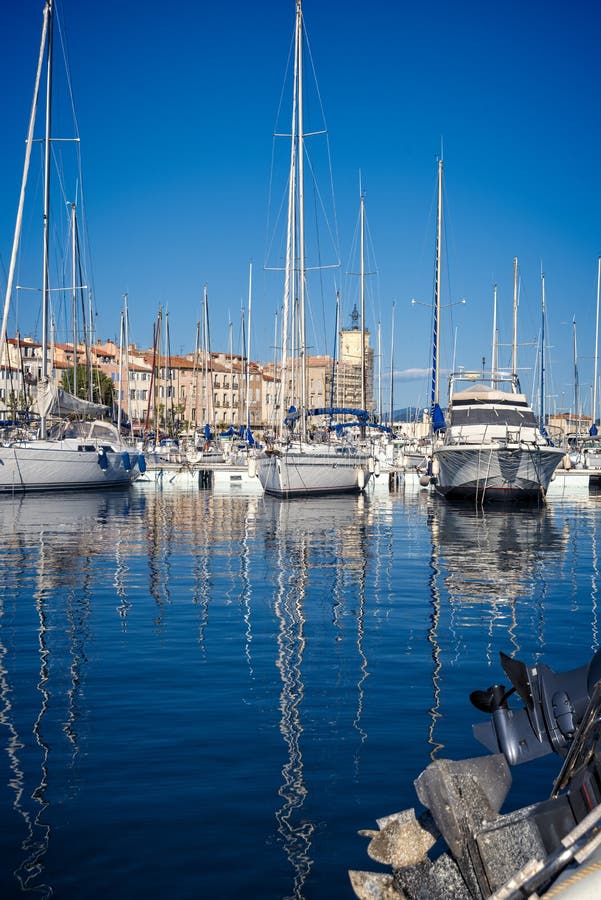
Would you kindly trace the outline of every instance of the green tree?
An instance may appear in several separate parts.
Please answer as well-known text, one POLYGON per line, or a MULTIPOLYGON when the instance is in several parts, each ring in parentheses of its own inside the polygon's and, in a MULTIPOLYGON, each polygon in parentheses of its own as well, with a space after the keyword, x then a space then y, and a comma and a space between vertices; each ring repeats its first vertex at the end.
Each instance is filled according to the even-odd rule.
MULTIPOLYGON (((83 399, 106 405, 111 407, 114 399, 114 386, 113 382, 102 370, 95 368, 92 369, 92 398, 89 397, 89 380, 87 367, 78 365, 76 373, 77 387, 76 396, 83 399)), ((73 369, 69 369, 63 374, 61 385, 64 389, 73 394, 73 369)))

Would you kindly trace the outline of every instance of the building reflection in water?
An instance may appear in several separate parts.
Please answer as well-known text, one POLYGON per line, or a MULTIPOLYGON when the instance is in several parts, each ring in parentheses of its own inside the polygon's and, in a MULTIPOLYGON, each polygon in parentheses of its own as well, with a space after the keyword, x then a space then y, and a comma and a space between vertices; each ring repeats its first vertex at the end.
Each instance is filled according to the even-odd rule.
POLYGON ((550 583, 559 570, 566 553, 567 534, 555 526, 552 510, 547 507, 474 509, 466 506, 456 506, 432 496, 428 511, 431 545, 429 586, 430 592, 430 623, 427 635, 432 659, 432 704, 428 739, 433 760, 445 746, 436 737, 437 726, 441 717, 441 690, 443 682, 443 659, 453 666, 466 658, 476 647, 481 653, 482 667, 496 665, 496 652, 501 649, 513 656, 519 653, 524 634, 535 635, 537 660, 545 651, 545 602, 550 583))

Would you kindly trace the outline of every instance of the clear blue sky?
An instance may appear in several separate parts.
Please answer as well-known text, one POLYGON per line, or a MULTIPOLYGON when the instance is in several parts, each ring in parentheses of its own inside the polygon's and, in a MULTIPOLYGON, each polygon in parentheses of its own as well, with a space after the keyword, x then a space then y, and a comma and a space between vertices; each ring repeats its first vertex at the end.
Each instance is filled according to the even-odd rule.
MULTIPOLYGON (((382 372, 388 394, 392 306, 395 302, 395 406, 428 403, 428 378, 420 374, 430 366, 430 310, 410 304, 411 297, 432 303, 436 158, 444 141, 446 250, 443 304, 465 296, 467 305, 443 311, 442 368, 449 369, 454 345, 456 365, 479 367, 482 356, 490 358, 493 283, 498 283, 501 342, 510 343, 513 257, 521 263, 520 344, 532 344, 539 336, 541 264, 545 271, 550 352, 550 404, 569 406, 573 395, 572 320, 576 316, 581 394, 587 405, 593 370, 597 256, 601 251, 601 7, 595 2, 482 4, 474 2, 413 4, 351 0, 304 0, 304 13, 330 138, 342 269, 323 273, 326 313, 318 312, 309 335, 314 352, 333 352, 334 289, 341 287, 345 324, 358 290, 352 251, 359 206, 359 171, 365 192, 370 248, 368 288, 367 323, 375 345, 381 321, 382 372)), ((66 35, 81 143, 98 338, 117 337, 122 296, 128 292, 132 341, 149 347, 159 305, 169 312, 172 353, 192 351, 204 284, 208 285, 212 349, 229 349, 228 322, 233 321, 234 350, 240 350, 240 308, 247 302, 249 261, 254 265, 252 357, 265 361, 273 356, 274 313, 282 301, 282 275, 263 271, 273 135, 294 24, 294 0, 215 3, 181 0, 177 3, 57 0, 66 35)), ((19 191, 25 139, 41 25, 42 0, 21 0, 0 5, 0 107, 3 111, 0 150, 0 286, 5 284, 19 191)), ((534 349, 520 348, 522 385, 531 393, 534 349)), ((39 333, 39 322, 21 300, 18 319, 22 333, 39 333)))

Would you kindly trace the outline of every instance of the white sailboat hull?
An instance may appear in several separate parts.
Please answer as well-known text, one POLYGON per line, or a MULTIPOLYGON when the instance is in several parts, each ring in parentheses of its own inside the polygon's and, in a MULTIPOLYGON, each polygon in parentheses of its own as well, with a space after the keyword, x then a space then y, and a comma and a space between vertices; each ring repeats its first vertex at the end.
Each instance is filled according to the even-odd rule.
POLYGON ((257 461, 258 475, 264 490, 267 494, 288 498, 302 496, 313 496, 330 494, 359 493, 364 489, 370 478, 369 458, 363 454, 351 453, 346 454, 342 449, 311 451, 307 452, 294 448, 268 454, 257 461))
POLYGON ((103 488, 130 484, 140 475, 140 455, 134 450, 115 451, 109 448, 105 449, 68 439, 63 441, 29 441, 0 447, 0 493, 36 491, 56 491, 103 488))
POLYGON ((450 445, 435 449, 433 453, 434 467, 438 469, 436 476, 436 490, 444 496, 465 499, 513 500, 544 499, 553 474, 564 456, 564 450, 550 446, 531 446, 520 444, 501 446, 497 444, 450 445))

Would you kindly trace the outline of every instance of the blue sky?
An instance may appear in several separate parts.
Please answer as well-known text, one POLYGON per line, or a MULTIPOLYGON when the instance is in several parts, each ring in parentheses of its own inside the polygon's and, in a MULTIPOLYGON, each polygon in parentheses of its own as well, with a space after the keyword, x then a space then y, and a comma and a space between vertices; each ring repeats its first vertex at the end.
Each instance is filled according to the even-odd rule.
MULTIPOLYGON (((520 263, 519 364, 524 388, 531 393, 540 315, 540 270, 544 268, 548 314, 550 407, 570 407, 573 395, 572 320, 576 317, 581 395, 589 407, 593 370, 597 259, 601 249, 601 8, 594 2, 485 4, 468 2, 416 4, 305 0, 303 9, 330 139, 341 269, 322 272, 322 291, 309 332, 313 352, 333 352, 335 290, 340 288, 345 325, 358 293, 357 261, 353 251, 359 207, 359 172, 366 198, 369 246, 366 321, 375 346, 380 321, 383 392, 388 395, 392 310, 395 303, 395 405, 428 404, 431 318, 429 308, 410 304, 412 297, 432 303, 436 161, 443 140, 445 171, 445 244, 443 304, 465 297, 467 304, 442 311, 442 366, 478 367, 491 351, 493 282, 498 284, 501 342, 511 342, 513 257, 520 263)), ((117 337, 123 293, 128 292, 131 340, 149 347, 158 306, 169 312, 171 352, 192 352, 204 284, 209 296, 212 349, 229 349, 230 320, 235 352, 240 350, 240 309, 247 303, 249 262, 253 261, 252 357, 265 361, 273 357, 275 311, 281 305, 282 275, 264 271, 273 137, 294 24, 294 0, 216 3, 181 1, 177 3, 57 0, 67 42, 80 137, 98 338, 117 337)), ((3 121, 0 149, 0 286, 5 286, 20 184, 26 131, 40 37, 42 0, 19 0, 0 7, 0 103, 3 121)), ((21 299, 18 320, 22 333, 39 334, 39 318, 21 299)), ((21 268, 20 283, 39 281, 34 269, 28 280, 21 268)))

